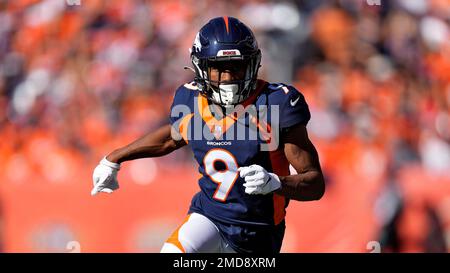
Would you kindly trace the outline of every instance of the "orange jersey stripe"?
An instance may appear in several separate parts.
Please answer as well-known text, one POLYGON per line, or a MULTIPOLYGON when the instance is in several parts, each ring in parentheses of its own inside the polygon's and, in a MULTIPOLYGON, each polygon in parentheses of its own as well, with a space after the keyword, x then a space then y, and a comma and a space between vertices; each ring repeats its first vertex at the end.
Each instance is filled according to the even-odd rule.
POLYGON ((273 216, 274 220, 274 224, 277 225, 282 222, 282 221, 285 217, 286 213, 285 210, 286 202, 285 197, 275 193, 273 196, 274 210, 274 214, 273 216))
POLYGON ((188 142, 188 126, 189 122, 194 114, 192 113, 183 117, 181 122, 180 123, 179 128, 179 132, 187 144, 188 142))
MULTIPOLYGON (((223 118, 219 120, 214 117, 210 110, 208 100, 203 96, 199 95, 197 98, 197 103, 199 111, 199 114, 210 129, 211 132, 213 132, 216 126, 220 126, 222 129, 222 135, 232 126, 239 116, 246 110, 241 108, 237 113, 237 117, 230 115, 223 118)), ((248 98, 244 100, 241 104, 244 108, 251 104, 263 90, 267 83, 262 80, 258 80, 256 89, 252 95, 248 98)))
MULTIPOLYGON (((279 150, 269 152, 270 159, 272 166, 273 172, 278 175, 282 176, 286 176, 290 174, 289 169, 289 163, 287 159, 284 154, 284 151, 281 149, 277 149, 279 150)), ((285 212, 286 201, 285 197, 278 194, 273 194, 274 212, 274 222, 276 226, 285 218, 286 210, 285 212)))

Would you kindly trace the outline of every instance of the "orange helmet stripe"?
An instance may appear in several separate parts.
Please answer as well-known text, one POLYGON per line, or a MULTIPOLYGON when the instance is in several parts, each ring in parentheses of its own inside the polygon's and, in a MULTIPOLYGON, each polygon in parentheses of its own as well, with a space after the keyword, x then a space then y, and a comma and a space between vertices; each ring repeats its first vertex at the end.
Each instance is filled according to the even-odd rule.
POLYGON ((227 32, 228 35, 229 33, 229 24, 228 17, 226 16, 223 17, 224 20, 227 32))

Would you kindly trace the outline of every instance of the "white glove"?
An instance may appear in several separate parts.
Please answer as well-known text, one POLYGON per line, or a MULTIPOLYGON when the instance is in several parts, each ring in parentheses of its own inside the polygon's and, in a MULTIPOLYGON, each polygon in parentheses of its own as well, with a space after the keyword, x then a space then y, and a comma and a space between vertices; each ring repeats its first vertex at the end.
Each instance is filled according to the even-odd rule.
POLYGON ((246 183, 243 184, 245 188, 245 192, 248 194, 261 194, 265 195, 278 189, 282 186, 279 178, 276 174, 267 172, 262 166, 256 165, 252 165, 247 167, 241 167, 237 170, 240 172, 240 177, 245 179, 246 183))
POLYGON ((120 169, 120 164, 111 162, 104 157, 97 166, 94 170, 93 175, 93 182, 94 186, 91 192, 91 195, 95 195, 100 192, 111 193, 115 190, 119 188, 119 185, 117 179, 117 173, 120 169))

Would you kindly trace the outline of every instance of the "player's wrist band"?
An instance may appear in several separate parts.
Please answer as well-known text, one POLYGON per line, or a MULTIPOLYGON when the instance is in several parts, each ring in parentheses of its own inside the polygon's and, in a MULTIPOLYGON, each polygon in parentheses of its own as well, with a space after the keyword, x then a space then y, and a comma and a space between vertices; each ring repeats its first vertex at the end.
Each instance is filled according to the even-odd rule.
POLYGON ((120 170, 120 165, 119 163, 115 163, 110 161, 106 159, 106 155, 101 161, 100 163, 103 165, 105 165, 114 169, 119 170, 120 170))

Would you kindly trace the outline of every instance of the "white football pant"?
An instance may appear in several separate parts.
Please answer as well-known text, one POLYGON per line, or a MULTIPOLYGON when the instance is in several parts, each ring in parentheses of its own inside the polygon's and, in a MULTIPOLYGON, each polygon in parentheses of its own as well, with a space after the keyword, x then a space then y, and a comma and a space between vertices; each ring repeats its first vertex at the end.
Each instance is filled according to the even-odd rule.
POLYGON ((183 224, 175 230, 175 231, 164 244, 160 252, 161 253, 236 253, 222 237, 216 225, 206 217, 197 213, 193 213, 188 215, 183 224))

